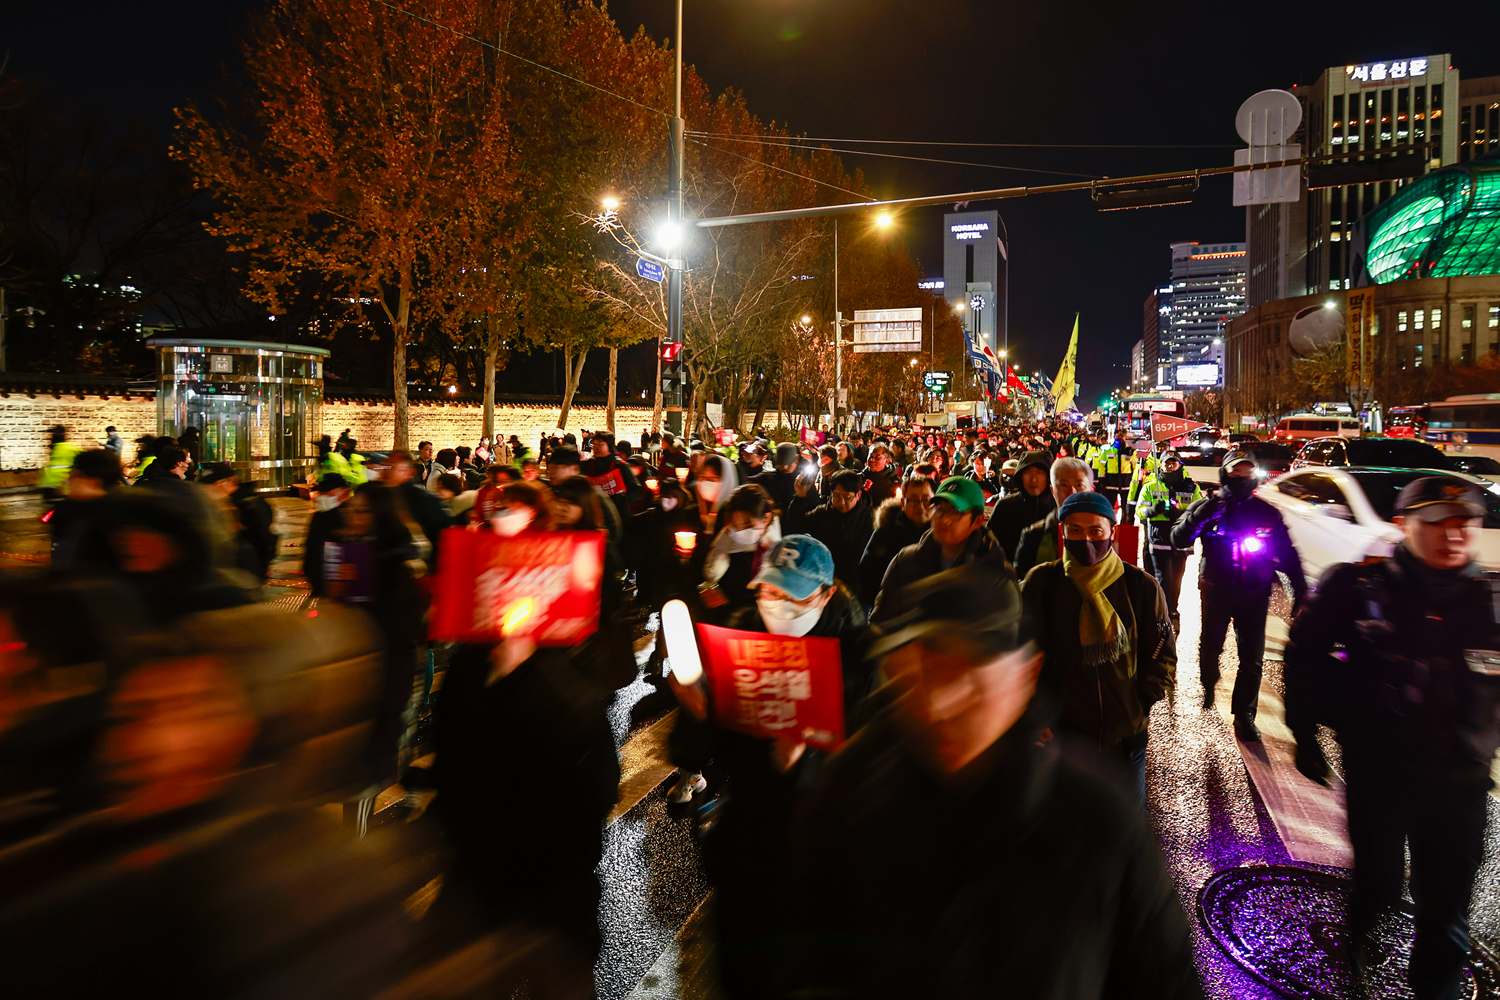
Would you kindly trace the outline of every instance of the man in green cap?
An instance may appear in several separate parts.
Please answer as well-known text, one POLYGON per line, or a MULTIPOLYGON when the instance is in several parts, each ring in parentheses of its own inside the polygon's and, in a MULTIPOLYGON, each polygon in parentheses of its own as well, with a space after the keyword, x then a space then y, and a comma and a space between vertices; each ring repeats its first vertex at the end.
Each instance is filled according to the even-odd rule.
POLYGON ((882 597, 909 584, 960 565, 975 563, 994 563, 1002 565, 1006 575, 1014 576, 1002 547, 986 527, 983 490, 978 483, 962 476, 951 476, 940 484, 931 502, 932 514, 929 529, 920 541, 901 550, 892 561, 882 581, 881 596, 877 596, 870 618, 878 622, 882 617, 882 597))

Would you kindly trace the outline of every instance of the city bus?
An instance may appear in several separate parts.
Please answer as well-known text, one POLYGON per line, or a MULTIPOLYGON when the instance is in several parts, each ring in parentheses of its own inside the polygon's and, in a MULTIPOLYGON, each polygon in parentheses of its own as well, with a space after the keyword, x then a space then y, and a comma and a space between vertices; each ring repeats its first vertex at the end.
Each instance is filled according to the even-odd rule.
POLYGON ((1426 428, 1426 420, 1423 412, 1424 406, 1405 406, 1401 407, 1393 407, 1386 411, 1384 433, 1387 437, 1425 440, 1426 428))
POLYGON ((1420 406, 1399 408, 1404 419, 1411 421, 1412 425, 1423 427, 1423 439, 1455 455, 1467 454, 1500 459, 1500 393, 1452 396, 1441 402, 1428 403, 1420 406))
MULTIPOLYGON (((1147 395, 1125 396, 1121 401, 1120 419, 1116 429, 1124 441, 1138 451, 1147 452, 1152 451, 1151 418, 1154 412, 1185 419, 1185 405, 1182 399, 1161 395, 1147 395)), ((1178 447, 1185 441, 1184 435, 1171 440, 1171 447, 1178 447)))

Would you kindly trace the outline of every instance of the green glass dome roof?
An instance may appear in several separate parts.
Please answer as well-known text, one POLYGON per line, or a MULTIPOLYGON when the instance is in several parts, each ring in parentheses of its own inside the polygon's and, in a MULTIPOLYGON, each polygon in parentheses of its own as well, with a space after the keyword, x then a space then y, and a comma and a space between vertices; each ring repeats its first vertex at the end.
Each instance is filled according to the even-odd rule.
POLYGON ((1382 204, 1366 219, 1367 245, 1364 264, 1372 281, 1382 284, 1402 279, 1500 273, 1500 156, 1440 169, 1405 186, 1399 193, 1382 204))

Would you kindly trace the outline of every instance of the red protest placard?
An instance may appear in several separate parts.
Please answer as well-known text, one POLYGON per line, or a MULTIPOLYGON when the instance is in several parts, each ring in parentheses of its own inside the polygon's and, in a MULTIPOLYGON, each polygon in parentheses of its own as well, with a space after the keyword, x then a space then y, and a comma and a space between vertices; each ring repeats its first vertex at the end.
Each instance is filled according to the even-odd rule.
POLYGON ((625 480, 619 468, 615 467, 608 472, 602 475, 587 477, 591 483, 607 496, 624 495, 627 491, 625 480))
POLYGON ((770 740, 786 734, 825 749, 837 749, 844 741, 842 675, 839 641, 834 638, 787 637, 699 624, 697 629, 709 682, 715 723, 727 729, 770 740))
POLYGON ((507 538, 488 531, 472 531, 459 527, 443 531, 430 628, 432 640, 491 641, 507 636, 525 636, 544 646, 573 646, 597 630, 605 543, 603 532, 523 532, 507 538))

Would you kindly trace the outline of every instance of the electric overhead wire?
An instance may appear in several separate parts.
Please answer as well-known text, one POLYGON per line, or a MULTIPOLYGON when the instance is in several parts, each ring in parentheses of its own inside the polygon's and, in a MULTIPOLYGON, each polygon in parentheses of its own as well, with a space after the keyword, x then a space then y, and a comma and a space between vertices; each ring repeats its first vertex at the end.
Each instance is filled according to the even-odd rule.
MULTIPOLYGON (((921 145, 990 148, 1087 149, 1187 149, 1238 148, 1230 144, 1068 144, 1046 143, 994 143, 959 141, 888 140, 878 139, 812 137, 791 137, 803 142, 852 143, 894 145, 921 145)), ((687 134, 706 137, 738 139, 756 139, 754 135, 739 133, 716 133, 688 130, 687 134)))
POLYGON ((387 8, 479 44, 497 52, 599 92, 668 118, 673 117, 670 113, 635 100, 503 48, 491 42, 441 23, 383 0, 375 0, 381 5, 387 8))
POLYGON ((870 195, 838 186, 774 164, 752 158, 730 150, 710 145, 697 139, 693 139, 694 144, 706 149, 726 154, 754 164, 766 167, 826 187, 870 201, 875 199, 870 195))
MULTIPOLYGON (((994 164, 971 161, 960 161, 854 149, 830 150, 841 155, 860 155, 892 159, 948 165, 954 165, 1045 174, 1055 176, 1078 177, 1089 179, 1102 179, 1101 175, 994 164)), ((724 135, 715 135, 704 133, 687 132, 686 135, 711 137, 734 142, 749 143, 815 151, 795 140, 788 142, 771 141, 764 139, 739 139, 724 135)))

